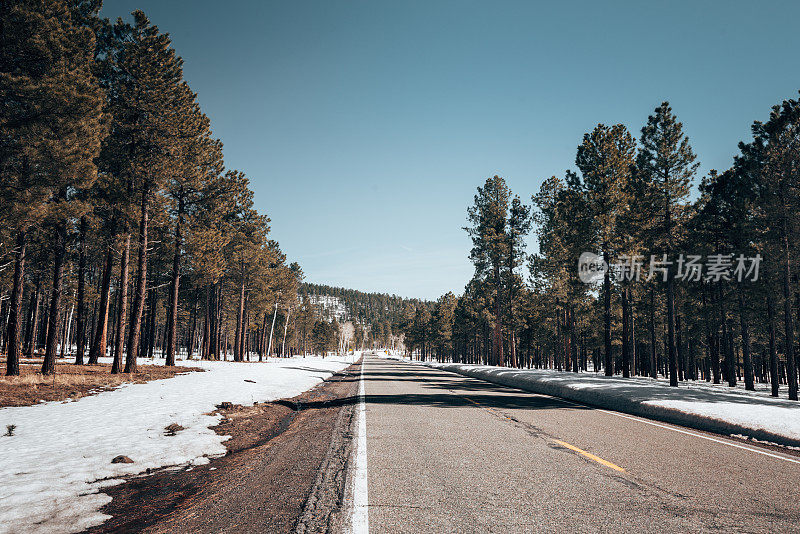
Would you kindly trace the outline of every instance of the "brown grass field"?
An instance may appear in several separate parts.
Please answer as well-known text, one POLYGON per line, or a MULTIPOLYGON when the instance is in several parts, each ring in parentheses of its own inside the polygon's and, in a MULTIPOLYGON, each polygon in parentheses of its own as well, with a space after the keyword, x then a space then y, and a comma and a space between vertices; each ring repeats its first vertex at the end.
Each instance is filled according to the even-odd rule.
MULTIPOLYGON (((153 365, 139 365, 137 373, 130 375, 123 373, 112 375, 110 364, 88 365, 78 365, 58 363, 56 367, 56 375, 44 376, 39 372, 42 364, 41 360, 25 360, 20 364, 20 377, 9 377, 4 374, 0 375, 0 407, 23 406, 36 404, 42 401, 59 401, 69 399, 76 400, 82 397, 111 389, 125 383, 140 383, 167 378, 187 372, 201 371, 202 369, 176 366, 171 368, 153 365)), ((5 373, 5 362, 3 358, 0 362, 0 371, 5 373)))

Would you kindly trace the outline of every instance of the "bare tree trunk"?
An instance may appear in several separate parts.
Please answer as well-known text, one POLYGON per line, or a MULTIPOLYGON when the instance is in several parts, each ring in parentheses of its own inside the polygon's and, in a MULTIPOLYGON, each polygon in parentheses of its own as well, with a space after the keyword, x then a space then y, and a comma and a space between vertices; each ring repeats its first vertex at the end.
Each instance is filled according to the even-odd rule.
POLYGON ((570 336, 572 355, 572 368, 573 372, 577 373, 579 372, 579 368, 578 349, 576 339, 576 321, 574 313, 574 307, 570 304, 569 310, 569 314, 571 327, 570 330, 570 336))
POLYGON ((203 346, 201 350, 201 359, 211 359, 212 313, 212 285, 206 285, 206 294, 205 317, 203 329, 203 346))
POLYGON ((221 292, 219 286, 222 284, 218 281, 211 287, 211 307, 209 312, 211 320, 210 322, 209 359, 214 360, 218 360, 220 355, 221 335, 220 321, 221 315, 220 309, 221 307, 221 292))
POLYGON ((60 311, 63 289, 63 280, 65 256, 66 226, 66 222, 60 221, 55 230, 55 239, 53 271, 53 283, 50 310, 48 318, 48 329, 45 355, 41 373, 45 375, 50 375, 55 373, 55 361, 57 348, 58 334, 58 328, 60 320, 60 311))
POLYGON ((751 352, 749 332, 744 297, 744 290, 740 283, 738 289, 738 299, 740 320, 742 344, 742 349, 744 370, 745 390, 755 390, 754 379, 754 373, 751 352))
POLYGON ((249 325, 249 299, 246 295, 244 306, 244 317, 241 335, 242 339, 240 343, 242 352, 243 361, 246 357, 249 362, 250 334, 248 327, 249 325))
POLYGON ((668 361, 669 371, 670 386, 674 387, 678 387, 678 379, 677 358, 675 336, 675 316, 674 293, 674 284, 670 273, 667 283, 667 325, 668 329, 667 334, 668 361))
POLYGON ((563 349, 565 336, 564 336, 563 331, 565 327, 563 323, 563 315, 559 307, 559 299, 556 299, 556 326, 555 349, 553 352, 553 366, 555 370, 561 371, 561 357, 564 353, 563 349))
POLYGON ((775 317, 774 300, 772 294, 768 292, 767 297, 767 303, 769 330, 769 340, 770 370, 771 394, 774 398, 779 396, 779 364, 775 340, 775 317))
MULTIPOLYGON (((611 329, 611 289, 610 274, 607 268, 604 277, 603 287, 604 299, 604 360, 605 376, 613 376, 614 372, 614 365, 612 352, 611 329)), ((609 265, 609 256, 607 252, 604 252, 604 261, 609 265)))
POLYGON ((37 348, 38 342, 41 303, 42 299, 41 280, 41 274, 37 273, 35 281, 35 293, 32 302, 33 309, 31 315, 31 320, 28 344, 27 349, 27 357, 32 359, 37 348))
POLYGON ((727 317, 723 317, 723 342, 725 353, 726 380, 728 383, 729 387, 735 387, 737 382, 736 371, 736 367, 734 357, 733 343, 731 330, 729 327, 727 317))
POLYGON ((262 324, 261 329, 262 335, 261 344, 259 352, 259 361, 263 361, 263 357, 266 352, 266 326, 268 318, 268 314, 265 312, 263 316, 262 324))
POLYGON ((63 358, 65 354, 65 347, 70 344, 71 338, 71 327, 73 318, 74 308, 74 304, 70 306, 70 313, 67 315, 65 315, 64 326, 62 332, 61 357, 63 358))
POLYGON ((122 355, 124 344, 125 323, 127 312, 127 301, 129 268, 130 246, 131 236, 129 230, 124 237, 123 251, 120 266, 119 292, 117 309, 116 332, 114 355, 111 374, 118 374, 121 370, 122 355))
POLYGON ((562 333, 564 370, 568 372, 571 368, 571 363, 570 359, 571 351, 570 323, 568 306, 567 306, 566 301, 563 306, 562 321, 563 326, 562 333))
POLYGON ((147 257, 149 214, 149 187, 145 186, 142 191, 141 208, 141 215, 139 229, 139 238, 137 274, 133 307, 131 311, 131 317, 127 348, 127 355, 124 373, 136 373, 137 363, 136 357, 138 352, 141 334, 142 316, 144 309, 147 287, 147 257))
POLYGON ((10 313, 10 303, 6 303, 8 299, 0 299, 0 317, 3 317, 2 332, 0 335, 0 353, 7 352, 8 336, 8 321, 10 313))
POLYGON ((179 289, 182 248, 182 222, 184 207, 184 199, 182 195, 179 197, 178 210, 175 232, 175 240, 172 270, 172 276, 170 288, 169 311, 167 322, 167 327, 166 357, 165 366, 175 366, 175 357, 177 338, 178 308, 179 289))
POLYGON ((276 300, 272 323, 270 331, 269 340, 267 351, 268 358, 272 351, 272 343, 275 324, 277 314, 278 306, 278 301, 276 300))
POLYGON ((139 354, 143 357, 147 357, 152 358, 155 344, 156 331, 155 310, 156 312, 157 291, 154 287, 146 291, 146 301, 150 301, 147 306, 148 310, 144 324, 144 334, 141 341, 139 354))
MULTIPOLYGON (((87 348, 91 347, 91 342, 94 338, 97 325, 98 306, 98 302, 95 300, 92 304, 92 310, 87 319, 86 328, 86 338, 87 348)), ((98 277, 97 281, 100 282, 100 277, 98 277)))
POLYGON ((7 376, 19 376, 20 342, 22 305, 24 274, 27 247, 26 234, 24 230, 17 231, 15 266, 8 324, 7 376))
POLYGON ((495 321, 493 333, 493 338, 494 342, 493 346, 495 365, 502 366, 504 365, 503 345, 502 336, 502 317, 501 294, 501 284, 500 267, 499 264, 494 267, 495 273, 496 288, 495 303, 495 321))
POLYGON ((75 361, 76 365, 83 365, 85 348, 86 334, 85 288, 86 266, 86 245, 87 221, 86 216, 82 216, 80 222, 79 255, 77 298, 77 313, 76 336, 76 356, 75 361))
POLYGON ((3 319, 3 323, 1 328, 2 332, 0 334, 0 353, 7 352, 8 334, 8 321, 10 313, 10 303, 6 303, 8 299, 2 298, 4 299, 0 299, 0 315, 3 319))
POLYGON ((195 346, 197 329, 198 309, 198 297, 195 290, 194 295, 194 303, 192 313, 191 327, 189 335, 187 350, 187 358, 191 360, 195 346))
POLYGON ((791 276, 791 265, 788 223, 787 222, 785 196, 782 191, 780 197, 782 210, 781 231, 783 254, 782 262, 783 278, 784 312, 786 369, 790 400, 798 400, 798 386, 797 371, 794 350, 794 327, 793 323, 790 284, 791 276))
POLYGON ((631 348, 630 323, 629 296, 629 289, 625 286, 622 292, 622 319, 623 323, 622 344, 622 368, 623 378, 630 378, 631 348))
POLYGON ((683 337, 683 331, 681 321, 681 315, 676 313, 675 317, 676 323, 676 342, 678 361, 678 376, 680 381, 685 380, 685 362, 686 358, 685 351, 685 340, 683 337))
POLYGON ((243 361, 242 352, 243 330, 244 312, 245 290, 245 281, 243 278, 240 285, 239 301, 237 311, 234 346, 234 361, 243 361))
POLYGON ((286 338, 288 329, 289 319, 291 312, 291 308, 287 308, 287 314, 284 327, 282 346, 281 352, 282 356, 287 356, 285 349, 286 338))
POLYGON ((518 368, 517 355, 517 349, 515 339, 515 325, 514 303, 515 283, 514 264, 515 260, 514 241, 514 235, 512 231, 511 236, 511 243, 509 249, 509 280, 508 299, 509 321, 509 336, 510 364, 512 368, 518 368))
POLYGON ((650 315, 649 319, 650 341, 650 356, 649 369, 650 377, 654 379, 658 378, 658 369, 655 327, 655 289, 651 287, 650 292, 650 315))
POLYGON ((95 338, 90 349, 88 363, 91 365, 96 365, 100 356, 105 356, 108 333, 108 322, 109 316, 111 279, 113 264, 113 246, 109 244, 106 251, 106 255, 105 264, 103 270, 101 286, 99 316, 95 330, 95 338))
POLYGON ((221 353, 225 358, 227 356, 228 346, 228 333, 226 317, 223 312, 223 295, 224 287, 221 281, 217 286, 216 311, 216 319, 215 323, 218 330, 217 337, 217 345, 216 350, 217 358, 218 360, 221 353), (224 346, 223 343, 223 332, 224 334, 224 346))
POLYGON ((707 347, 707 354, 713 377, 713 383, 720 384, 720 376, 719 357, 717 341, 717 333, 718 329, 714 319, 713 308, 713 290, 709 298, 707 294, 707 289, 704 283, 702 296, 705 320, 707 347))
POLYGON ((218 330, 216 325, 217 313, 216 303, 217 299, 217 289, 216 284, 209 285, 207 291, 207 329, 208 338, 206 355, 209 360, 213 360, 217 359, 218 349, 217 336, 218 338, 218 330))

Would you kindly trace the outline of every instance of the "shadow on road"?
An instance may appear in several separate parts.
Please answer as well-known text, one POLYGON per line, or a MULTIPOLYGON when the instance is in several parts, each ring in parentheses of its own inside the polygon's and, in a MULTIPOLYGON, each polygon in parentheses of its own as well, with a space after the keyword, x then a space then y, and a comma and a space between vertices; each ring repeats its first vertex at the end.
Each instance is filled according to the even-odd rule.
MULTIPOLYGON (((416 405, 449 408, 475 407, 476 403, 483 407, 499 409, 591 409, 587 407, 568 405, 556 398, 538 395, 472 378, 427 368, 411 368, 407 371, 390 370, 385 367, 377 367, 373 364, 364 368, 364 382, 385 381, 395 381, 418 382, 431 390, 431 392, 407 394, 366 394, 365 399, 368 404, 416 405)), ((300 411, 357 404, 360 400, 360 396, 349 396, 344 398, 297 403, 291 400, 278 400, 273 402, 300 411)), ((360 372, 351 372, 336 379, 343 382, 354 382, 360 380, 360 372)))
MULTIPOLYGON (((444 408, 475 407, 476 403, 484 407, 500 409, 592 409, 584 406, 569 406, 555 398, 529 396, 523 393, 518 396, 479 394, 471 394, 467 397, 453 392, 444 392, 440 393, 390 394, 366 394, 365 399, 367 404, 419 405, 444 408)), ((360 396, 351 396, 339 399, 298 403, 287 400, 276 400, 274 404, 284 405, 299 411, 342 406, 360 403, 360 396)))

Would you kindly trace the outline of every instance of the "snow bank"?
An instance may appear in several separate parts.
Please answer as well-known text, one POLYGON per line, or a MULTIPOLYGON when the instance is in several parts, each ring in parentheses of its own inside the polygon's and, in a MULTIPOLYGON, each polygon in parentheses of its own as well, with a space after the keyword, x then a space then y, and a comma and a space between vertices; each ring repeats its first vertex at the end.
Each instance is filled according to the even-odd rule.
MULTIPOLYGON (((225 453, 224 438, 208 428, 218 423, 220 417, 208 415, 222 401, 245 405, 298 395, 352 363, 357 356, 338 358, 292 358, 270 359, 265 363, 181 361, 179 365, 200 367, 206 370, 141 384, 129 384, 72 402, 53 402, 24 407, 0 408, 0 435, 10 425, 17 425, 12 436, 0 436, 0 533, 59 533, 76 532, 105 521, 108 517, 98 510, 112 499, 100 492, 101 487, 121 483, 119 477, 143 472, 147 469, 190 463, 208 463, 208 457, 225 453), (175 422, 185 428, 173 436, 166 436, 163 428, 175 422), (130 464, 112 464, 111 459, 124 454, 135 461, 130 464)), ((140 363, 158 363, 146 359, 140 363)))
POLYGON ((737 434, 789 446, 800 446, 800 403, 737 389, 726 390, 701 384, 682 385, 675 389, 659 381, 642 378, 625 379, 588 374, 577 374, 547 370, 525 370, 497 367, 426 362, 429 366, 519 389, 558 397, 585 404, 722 434, 737 434))

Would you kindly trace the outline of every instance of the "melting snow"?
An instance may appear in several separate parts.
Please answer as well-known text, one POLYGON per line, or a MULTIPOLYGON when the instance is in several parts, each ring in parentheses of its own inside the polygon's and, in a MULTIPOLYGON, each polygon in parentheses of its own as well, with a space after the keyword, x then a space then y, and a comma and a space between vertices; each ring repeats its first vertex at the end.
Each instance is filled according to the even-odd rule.
MULTIPOLYGON (((264 363, 184 361, 178 365, 201 367, 206 370, 141 384, 129 384, 72 402, 51 402, 25 407, 0 408, 0 429, 12 424, 17 426, 13 436, 0 438, 0 533, 74 533, 105 521, 108 517, 98 510, 112 499, 101 491, 103 487, 120 483, 120 477, 170 465, 207 463, 209 456, 225 454, 224 437, 218 435, 208 427, 218 424, 221 416, 209 415, 223 401, 246 405, 298 395, 352 363, 356 357, 270 359, 264 363), (175 422, 185 428, 172 436, 165 435, 165 427, 175 422), (128 455, 135 463, 110 463, 116 455, 128 455)), ((160 361, 140 360, 142 364, 160 361)))

